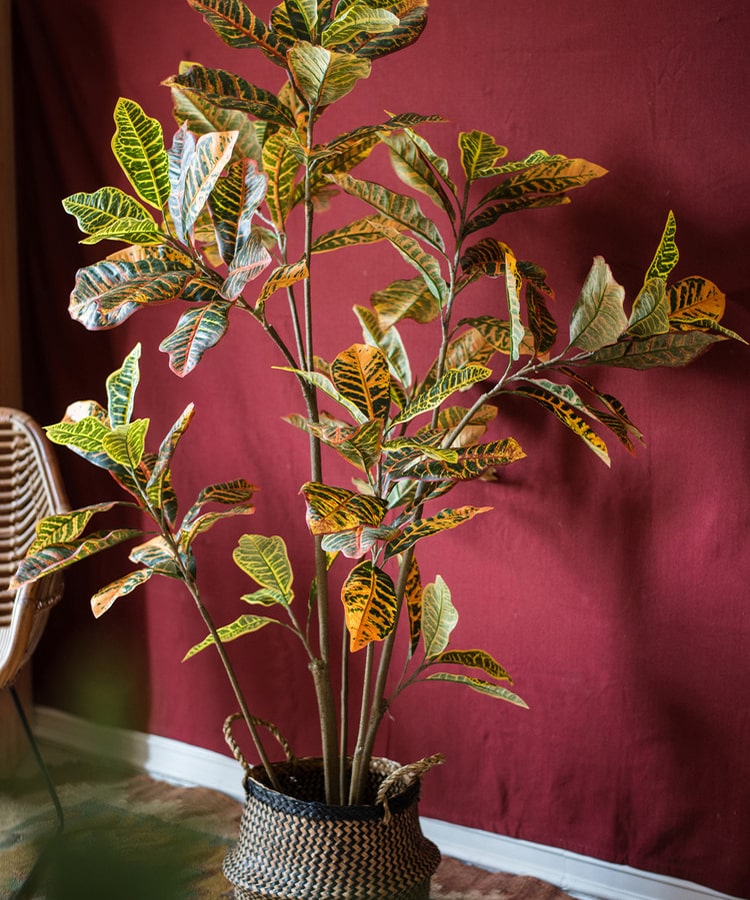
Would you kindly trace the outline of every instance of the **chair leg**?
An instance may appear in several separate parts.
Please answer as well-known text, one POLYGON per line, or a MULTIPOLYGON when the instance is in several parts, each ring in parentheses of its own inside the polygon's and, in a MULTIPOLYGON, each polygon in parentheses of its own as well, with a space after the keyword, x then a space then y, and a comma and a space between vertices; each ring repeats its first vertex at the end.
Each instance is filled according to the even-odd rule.
POLYGON ((64 816, 61 803, 47 766, 43 758, 37 741, 14 686, 10 685, 9 690, 23 727, 45 782, 56 811, 57 823, 55 833, 37 859, 25 881, 13 896, 12 900, 23 900, 31 897, 40 873, 46 864, 47 857, 62 834, 64 826, 64 816))

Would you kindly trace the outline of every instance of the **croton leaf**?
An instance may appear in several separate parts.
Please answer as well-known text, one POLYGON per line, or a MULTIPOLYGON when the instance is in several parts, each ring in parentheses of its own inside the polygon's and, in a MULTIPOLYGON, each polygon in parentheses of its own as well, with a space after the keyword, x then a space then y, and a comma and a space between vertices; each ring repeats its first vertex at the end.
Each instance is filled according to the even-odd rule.
POLYGON ((177 579, 182 579, 182 572, 175 557, 175 552, 161 534, 132 549, 129 557, 130 561, 138 563, 158 574, 177 579))
POLYGON ((645 338, 635 338, 619 341, 615 344, 604 347, 576 364, 604 365, 642 370, 657 367, 676 367, 686 365, 703 353, 714 343, 725 339, 723 335, 692 330, 683 332, 671 332, 652 336, 645 338))
POLYGON ((378 541, 387 541, 398 535, 398 530, 387 526, 376 528, 365 526, 360 526, 352 530, 324 535, 321 544, 323 549, 329 553, 340 553, 348 558, 357 559, 362 558, 378 541))
POLYGON ((380 226, 387 225, 392 221, 384 216, 367 216, 349 224, 321 235, 313 243, 311 252, 318 253, 341 249, 345 247, 374 243, 386 239, 380 226))
POLYGON ((690 325, 695 320, 709 319, 719 323, 724 314, 725 308, 725 295, 713 282, 698 276, 693 276, 681 280, 670 286, 668 294, 670 324, 690 325))
POLYGON ((472 649, 470 650, 447 650, 434 657, 434 663, 439 664, 443 663, 460 665, 481 670, 498 680, 506 681, 512 684, 512 678, 502 665, 498 662, 486 651, 472 649))
POLYGON ((347 193, 360 199, 397 224, 408 229, 426 242, 429 246, 442 251, 444 247, 443 239, 435 223, 425 216, 414 198, 392 191, 376 183, 363 181, 346 174, 330 175, 331 180, 347 193))
POLYGON ((321 42, 324 47, 334 48, 344 45, 346 50, 352 50, 351 46, 345 46, 351 41, 358 38, 360 43, 366 43, 371 36, 390 33, 399 25, 399 18, 385 8, 374 8, 363 2, 354 2, 334 18, 321 34, 321 42))
POLYGON ((114 116, 116 130, 112 140, 113 151, 125 174, 139 197, 154 208, 161 210, 166 204, 170 195, 169 164, 164 144, 162 128, 158 121, 146 115, 137 102, 120 97, 115 107, 114 116))
POLYGON ((105 435, 102 444, 103 449, 115 462, 131 471, 135 471, 140 465, 145 449, 145 439, 150 422, 148 418, 134 420, 127 424, 118 425, 105 435))
POLYGON ((231 307, 230 303, 215 302, 202 306, 190 308, 182 314, 174 331, 160 343, 159 349, 168 353, 172 372, 182 377, 190 373, 200 361, 204 353, 219 342, 228 329, 228 315, 231 307))
POLYGON ((348 94, 359 80, 369 76, 371 65, 368 60, 359 58, 349 53, 339 53, 301 40, 291 48, 287 56, 287 64, 299 90, 311 106, 320 107, 330 105, 348 94))
POLYGON ((264 145, 262 160, 264 170, 268 178, 268 185, 265 199, 274 224, 279 231, 283 231, 286 219, 294 204, 295 190, 295 179, 301 165, 290 151, 281 131, 269 136, 264 145))
POLYGON ((46 517, 40 520, 36 526, 34 539, 27 551, 27 555, 32 555, 52 544, 71 543, 82 534, 91 518, 96 514, 108 511, 118 504, 114 502, 105 502, 46 517))
POLYGON ((470 132, 463 132, 459 134, 458 143, 461 155, 461 164, 468 181, 471 182, 477 179, 491 176, 497 173, 495 165, 498 159, 504 158, 508 151, 506 147, 497 144, 495 140, 490 135, 478 130, 470 132))
POLYGON ((661 334, 669 331, 669 303, 664 280, 660 277, 654 277, 647 280, 634 301, 628 325, 628 332, 639 337, 646 337, 653 334, 661 334))
POLYGON ((258 170, 257 165, 251 160, 245 159, 231 165, 226 175, 218 179, 208 199, 208 204, 221 256, 225 264, 230 264, 234 256, 239 233, 241 240, 247 240, 251 227, 253 217, 265 194, 267 182, 266 176, 258 170))
POLYGON ((294 127, 294 117, 288 108, 271 92, 251 84, 236 74, 220 69, 208 68, 197 64, 164 82, 167 86, 197 94, 205 100, 218 107, 244 112, 256 118, 279 126, 294 127))
POLYGON ((472 446, 486 433, 488 424, 497 416, 497 407, 486 403, 467 420, 469 411, 466 407, 455 406, 440 410, 437 422, 437 428, 446 436, 452 433, 461 425, 461 429, 452 440, 451 446, 457 448, 472 446))
POLYGON ((586 351, 593 352, 616 341, 627 328, 628 321, 623 308, 624 288, 615 281, 609 267, 602 257, 596 257, 572 311, 570 322, 570 343, 586 351))
POLYGON ((52 443, 79 449, 88 454, 102 453, 104 439, 110 432, 110 428, 98 418, 93 416, 87 416, 77 421, 64 421, 49 426, 45 429, 47 436, 52 443))
POLYGON ((94 532, 83 539, 49 544, 39 551, 26 557, 22 562, 11 583, 11 590, 25 583, 29 583, 70 566, 101 551, 141 536, 141 531, 134 529, 116 529, 116 530, 94 532))
POLYGON ((526 282, 525 295, 529 330, 532 334, 536 355, 541 356, 549 352, 556 341, 558 330, 558 326, 547 305, 547 299, 550 295, 538 288, 536 284, 526 282))
POLYGON ((287 604, 293 601, 293 573, 284 540, 279 536, 267 536, 251 534, 245 534, 240 537, 238 544, 233 553, 233 558, 237 566, 262 587, 273 591, 283 598, 287 604))
POLYGON ((337 390, 329 378, 320 372, 300 370, 289 367, 281 367, 283 371, 288 371, 294 373, 297 377, 313 386, 344 407, 358 424, 363 424, 368 421, 367 417, 363 414, 356 404, 352 402, 337 390))
POLYGON ((307 505, 307 518, 308 526, 313 534, 326 534, 343 531, 365 525, 374 527, 379 526, 386 511, 386 503, 379 498, 366 496, 352 491, 315 482, 308 482, 300 488, 307 505))
POLYGON ((157 255, 140 258, 133 262, 122 260, 106 260, 79 270, 70 300, 69 311, 72 318, 91 330, 107 329, 119 325, 141 306, 166 302, 179 297, 194 273, 194 269, 188 266, 184 260, 157 255))
POLYGON ((124 218, 103 228, 81 241, 82 244, 92 245, 104 240, 113 240, 136 245, 157 246, 163 243, 167 237, 164 231, 153 221, 147 221, 140 218, 124 218))
POLYGON ((373 641, 385 639, 392 630, 396 620, 397 604, 395 588, 389 575, 368 561, 362 561, 350 572, 342 587, 341 596, 345 611, 345 618, 350 637, 350 650, 354 652, 363 648, 373 641))
MULTIPOLYGON (((218 628, 217 633, 222 644, 227 643, 247 634, 255 632, 269 624, 280 624, 276 618, 244 614, 228 625, 218 628)), ((183 662, 215 643, 212 635, 208 635, 204 640, 190 648, 183 658, 183 662)))
POLYGON ((108 403, 108 415, 110 426, 114 428, 120 425, 127 425, 131 420, 135 396, 140 377, 139 364, 141 353, 141 346, 138 342, 125 358, 121 367, 113 372, 107 377, 106 384, 108 403))
POLYGON ((384 330, 404 319, 411 319, 421 324, 425 324, 437 318, 440 313, 440 305, 421 277, 417 277, 409 280, 397 280, 381 291, 374 293, 371 297, 371 303, 378 316, 379 323, 384 330))
POLYGON ((439 681, 465 685, 482 694, 498 699, 504 700, 522 708, 528 708, 527 704, 517 695, 508 689, 500 685, 458 673, 434 673, 427 676, 427 681, 439 681))
POLYGON ((409 657, 413 656, 416 651, 422 630, 422 599, 423 589, 420 571, 416 556, 412 554, 410 558, 405 582, 404 601, 408 615, 410 636, 409 647, 409 657))
POLYGON ((265 281, 256 301, 256 310, 262 311, 266 302, 272 294, 279 290, 287 288, 307 278, 309 273, 304 259, 294 263, 276 267, 265 281))
POLYGON ((605 442, 593 430, 576 411, 572 405, 556 393, 535 384, 516 388, 516 393, 531 398, 554 414, 563 424, 584 441, 587 446, 609 467, 610 459, 605 442))
POLYGON ((253 231, 243 240, 239 242, 220 293, 227 299, 233 301, 241 294, 248 282, 259 276, 271 263, 272 259, 264 245, 262 238, 257 232, 253 231))
POLYGON ((331 365, 331 378, 334 385, 341 395, 354 404, 367 419, 376 419, 387 420, 390 408, 390 374, 388 364, 384 355, 378 348, 364 344, 354 344, 335 358, 331 365))
POLYGON ((425 155, 422 144, 417 142, 413 132, 408 131, 402 134, 384 135, 382 139, 389 149, 392 167, 400 179, 408 186, 423 193, 431 199, 433 203, 454 221, 456 216, 454 204, 445 189, 433 166, 434 155, 428 159, 425 155))
POLYGON ((442 577, 438 574, 434 583, 430 583, 424 587, 422 595, 422 630, 426 658, 431 659, 437 656, 445 650, 450 640, 450 636, 458 621, 458 613, 452 601, 451 591, 442 577))
POLYGON ((195 520, 199 517, 204 506, 209 503, 217 503, 228 506, 237 505, 249 505, 257 487, 244 479, 237 479, 232 481, 213 484, 206 487, 201 490, 195 502, 185 516, 182 523, 182 532, 187 531, 195 520))
POLYGON ((402 478, 406 477, 426 481, 455 481, 472 480, 480 477, 493 467, 507 465, 524 458, 525 454, 514 438, 507 438, 456 450, 456 459, 436 459, 418 450, 388 452, 385 462, 386 467, 394 478, 402 478))
POLYGON ((510 358, 514 361, 519 359, 526 333, 521 317, 520 301, 518 292, 520 280, 515 257, 509 250, 505 255, 505 276, 506 300, 510 323, 510 358))
POLYGON ((370 309, 355 305, 354 311, 361 325, 366 342, 378 349, 387 361, 390 372, 397 380, 403 389, 408 390, 412 383, 412 374, 406 349, 397 329, 392 327, 384 331, 375 313, 370 309))
POLYGON ((433 256, 424 251, 418 241, 408 235, 402 233, 397 227, 385 223, 373 222, 374 226, 378 228, 400 254, 404 260, 418 272, 430 292, 442 307, 447 300, 447 286, 443 278, 439 261, 433 256))
POLYGON ((64 210, 75 217, 82 232, 91 235, 115 226, 122 220, 137 221, 158 231, 158 227, 148 210, 137 201, 121 190, 114 187, 104 187, 93 193, 76 193, 64 199, 62 203, 64 210))
POLYGON ((472 385, 489 378, 492 374, 491 370, 483 366, 468 365, 462 368, 450 370, 426 391, 419 393, 394 421, 395 425, 406 422, 425 412, 431 411, 441 405, 443 401, 457 391, 466 389, 472 385))
POLYGON ((183 161, 184 167, 180 176, 180 209, 179 232, 184 235, 190 232, 203 209, 220 175, 230 162, 237 137, 237 132, 203 134, 196 142, 194 151, 183 161))
POLYGON ((666 280, 676 265, 679 259, 679 252, 675 241, 676 227, 676 221, 673 213, 670 209, 660 242, 654 257, 647 271, 644 281, 645 285, 654 278, 666 280))
POLYGON ((192 544, 195 538, 209 530, 218 522, 241 515, 251 515, 256 511, 250 503, 231 507, 227 510, 206 512, 191 521, 189 529, 180 529, 179 540, 181 548, 188 549, 192 544))
POLYGON ((379 5, 398 15, 398 24, 385 33, 369 36, 365 44, 360 36, 358 36, 346 47, 359 56, 372 60, 382 57, 411 45, 419 38, 425 26, 427 18, 428 0, 397 0, 397 2, 384 2, 379 5))
POLYGON ((483 507, 465 506, 459 508, 442 510, 435 515, 415 522, 408 525, 403 529, 399 538, 391 542, 386 549, 386 558, 403 552, 423 538, 457 527, 477 515, 489 511, 492 507, 483 507))
POLYGON ((91 598, 90 604, 94 616, 98 618, 111 608, 117 599, 128 594, 147 581, 155 572, 149 569, 140 569, 123 576, 96 592, 91 598))
POLYGON ((280 25, 280 17, 284 17, 296 39, 311 41, 317 33, 318 15, 317 0, 284 0, 283 4, 275 9, 272 15, 272 23, 274 30, 278 32, 280 25))
POLYGON ((531 165, 494 186, 480 201, 480 205, 505 201, 514 201, 522 197, 538 198, 544 195, 557 195, 585 185, 592 180, 606 174, 606 169, 582 159, 570 159, 562 155, 545 155, 531 165))
POLYGON ((155 508, 164 512, 170 527, 174 527, 177 512, 176 503, 171 481, 171 460, 181 438, 191 423, 194 413, 194 407, 191 402, 170 429, 162 441, 146 487, 149 499, 155 508))
POLYGON ((281 66, 285 64, 285 44, 268 27, 264 22, 252 13, 242 0, 188 0, 192 8, 201 13, 207 23, 228 46, 236 48, 259 47, 273 61, 281 66))
POLYGON ((286 416, 286 421, 317 438, 323 443, 333 449, 349 462, 366 472, 372 467, 379 458, 384 426, 382 420, 374 419, 359 425, 352 425, 338 420, 322 411, 317 422, 313 422, 296 415, 286 416))

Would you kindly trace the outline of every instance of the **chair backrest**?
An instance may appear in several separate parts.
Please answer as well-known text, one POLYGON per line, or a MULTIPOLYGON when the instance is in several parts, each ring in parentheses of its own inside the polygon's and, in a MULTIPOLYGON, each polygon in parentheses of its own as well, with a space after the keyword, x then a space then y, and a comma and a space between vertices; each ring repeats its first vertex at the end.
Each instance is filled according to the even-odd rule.
POLYGON ((35 535, 35 527, 40 518, 68 510, 67 501, 57 463, 51 447, 39 425, 28 415, 12 408, 0 407, 0 688, 12 683, 18 673, 33 651, 43 631, 50 608, 60 598, 62 591, 62 577, 52 576, 11 593, 7 588, 35 535))

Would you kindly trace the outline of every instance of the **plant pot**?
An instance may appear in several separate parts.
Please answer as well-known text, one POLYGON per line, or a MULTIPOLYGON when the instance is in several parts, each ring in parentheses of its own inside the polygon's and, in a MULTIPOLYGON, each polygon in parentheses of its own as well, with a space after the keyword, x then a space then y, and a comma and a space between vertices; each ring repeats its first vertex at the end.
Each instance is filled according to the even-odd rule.
POLYGON ((322 759, 297 759, 289 754, 290 759, 273 765, 283 793, 272 789, 262 767, 247 768, 245 781, 246 799, 240 825, 239 841, 224 860, 223 872, 234 887, 234 900, 429 900, 430 880, 441 858, 437 847, 423 836, 419 822, 418 807, 421 774, 442 759, 432 758, 404 767, 385 759, 374 759, 370 769, 369 804, 360 806, 332 806, 323 802, 324 791, 322 759))

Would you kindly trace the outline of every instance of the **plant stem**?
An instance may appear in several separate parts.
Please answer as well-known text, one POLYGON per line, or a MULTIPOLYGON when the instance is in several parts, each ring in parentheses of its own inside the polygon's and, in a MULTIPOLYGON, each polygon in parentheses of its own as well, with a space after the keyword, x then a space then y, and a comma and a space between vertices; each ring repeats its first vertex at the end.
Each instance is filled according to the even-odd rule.
POLYGON ((366 648, 365 672, 363 676, 360 715, 357 740, 353 757, 349 798, 349 804, 356 805, 362 802, 362 793, 366 774, 369 770, 369 758, 365 752, 365 739, 370 710, 370 699, 374 653, 374 645, 371 641, 366 648))

